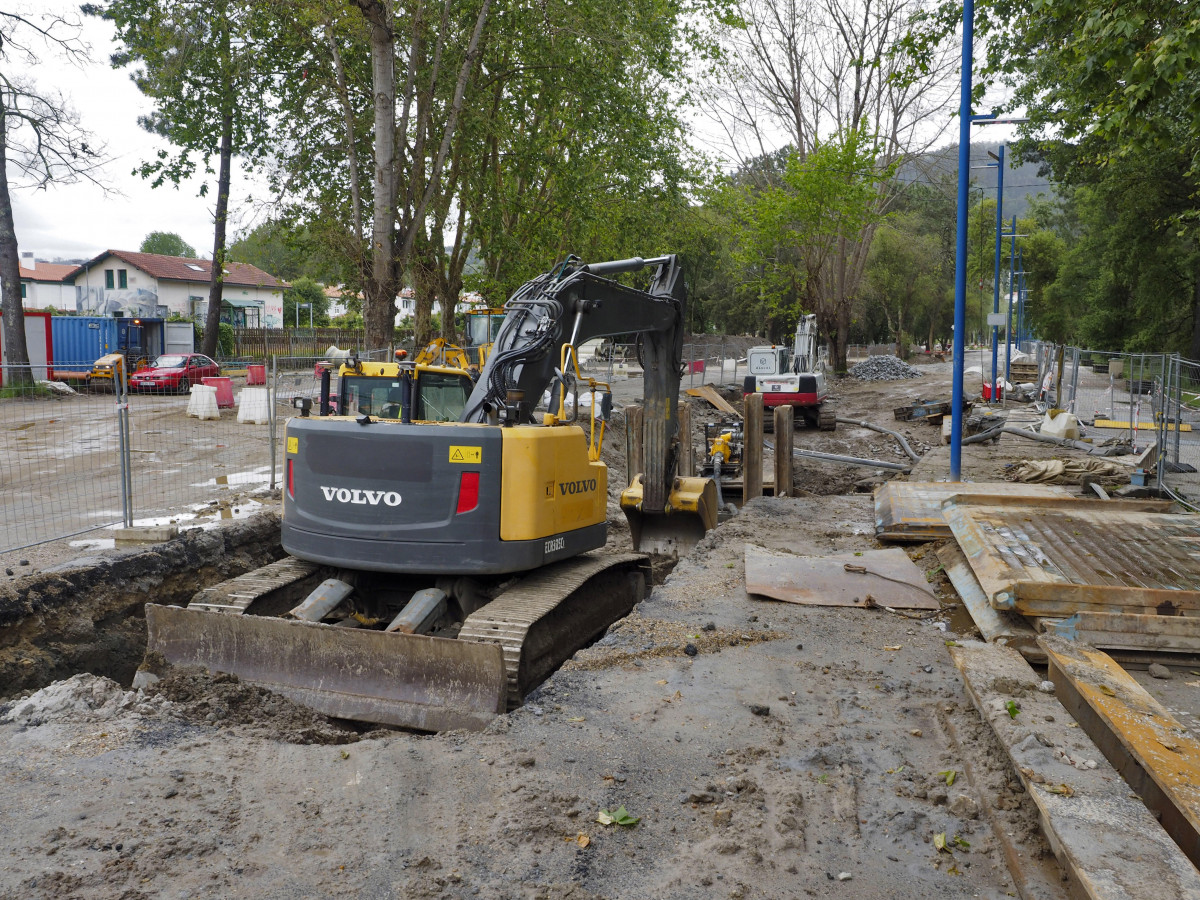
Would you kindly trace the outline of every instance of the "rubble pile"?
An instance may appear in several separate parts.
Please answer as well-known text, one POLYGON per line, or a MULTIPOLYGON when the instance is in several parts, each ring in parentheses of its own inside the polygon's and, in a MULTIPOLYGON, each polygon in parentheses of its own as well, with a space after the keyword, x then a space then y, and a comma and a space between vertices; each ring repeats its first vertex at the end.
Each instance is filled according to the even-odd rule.
POLYGON ((911 366, 894 356, 873 356, 849 369, 848 374, 863 381, 886 381, 921 377, 921 371, 911 366))

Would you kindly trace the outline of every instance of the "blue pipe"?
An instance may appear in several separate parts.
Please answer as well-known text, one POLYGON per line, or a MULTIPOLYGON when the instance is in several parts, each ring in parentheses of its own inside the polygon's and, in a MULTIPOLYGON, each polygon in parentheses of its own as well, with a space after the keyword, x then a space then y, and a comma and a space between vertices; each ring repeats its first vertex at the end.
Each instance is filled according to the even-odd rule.
POLYGON ((963 17, 963 41, 961 70, 956 242, 954 327, 951 449, 949 479, 954 482, 961 481, 962 419, 963 392, 966 291, 968 184, 970 157, 971 98, 973 55, 973 0, 964 0, 963 17))

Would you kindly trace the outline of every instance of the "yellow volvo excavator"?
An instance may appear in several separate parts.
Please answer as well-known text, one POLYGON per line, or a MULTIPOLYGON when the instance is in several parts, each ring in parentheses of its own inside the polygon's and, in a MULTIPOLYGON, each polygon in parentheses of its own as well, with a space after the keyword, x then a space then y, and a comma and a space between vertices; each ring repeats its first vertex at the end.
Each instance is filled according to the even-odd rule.
POLYGON ((682 553, 716 523, 715 489, 710 479, 676 477, 677 413, 685 297, 681 268, 674 255, 590 264, 572 257, 513 294, 486 365, 454 421, 420 420, 425 374, 402 364, 398 371, 397 418, 381 418, 373 411, 329 416, 302 414, 287 423, 282 533, 286 559, 198 593, 186 608, 147 605, 149 650, 176 664, 199 664, 261 684, 331 715, 430 730, 483 727, 643 598, 648 559, 641 553, 605 553, 608 468, 599 460, 604 423, 589 413, 586 432, 564 398, 572 375, 594 392, 605 387, 579 375, 575 347, 591 338, 638 332, 644 374, 643 472, 636 473, 620 500, 641 550, 682 553), (648 291, 622 285, 613 276, 649 267, 654 271, 648 291), (557 399, 540 415, 534 409, 549 386, 557 399))

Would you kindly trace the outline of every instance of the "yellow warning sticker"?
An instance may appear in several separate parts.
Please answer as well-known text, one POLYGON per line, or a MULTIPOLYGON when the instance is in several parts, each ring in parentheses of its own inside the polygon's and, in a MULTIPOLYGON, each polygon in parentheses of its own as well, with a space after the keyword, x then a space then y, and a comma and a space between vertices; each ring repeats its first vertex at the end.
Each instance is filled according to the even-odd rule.
POLYGON ((287 442, 287 453, 298 453, 298 437, 288 437, 287 442))
POLYGON ((449 462, 453 463, 470 464, 480 464, 482 457, 482 446, 463 446, 451 445, 449 448, 449 462))

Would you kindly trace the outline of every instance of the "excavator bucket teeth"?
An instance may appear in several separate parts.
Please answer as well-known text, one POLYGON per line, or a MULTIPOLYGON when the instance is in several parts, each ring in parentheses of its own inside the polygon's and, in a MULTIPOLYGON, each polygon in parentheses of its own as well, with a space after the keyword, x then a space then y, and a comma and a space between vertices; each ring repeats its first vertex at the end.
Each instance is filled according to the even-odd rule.
POLYGON ((635 550, 656 555, 681 557, 687 554, 717 522, 718 511, 715 484, 711 478, 689 477, 676 478, 668 498, 668 505, 665 512, 651 514, 644 510, 642 502, 642 484, 640 474, 622 495, 621 505, 629 523, 635 550))
POLYGON ((211 670, 235 674, 242 680, 265 687, 326 715, 424 730, 483 729, 505 706, 507 684, 502 650, 499 645, 327 625, 257 616, 230 616, 212 612, 147 604, 148 651, 161 653, 171 665, 201 665, 211 670))

